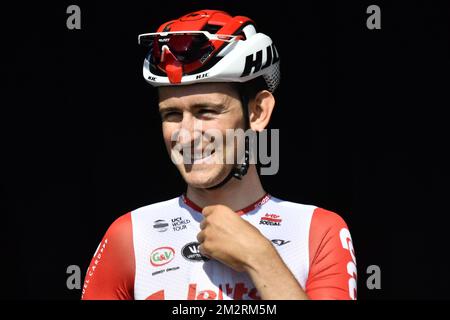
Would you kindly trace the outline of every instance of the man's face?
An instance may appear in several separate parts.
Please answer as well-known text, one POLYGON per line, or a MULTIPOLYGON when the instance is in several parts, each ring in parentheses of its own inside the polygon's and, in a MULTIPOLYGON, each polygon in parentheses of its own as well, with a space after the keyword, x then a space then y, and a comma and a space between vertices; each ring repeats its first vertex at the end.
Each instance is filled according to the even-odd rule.
POLYGON ((244 128, 244 120, 241 103, 238 93, 230 84, 222 83, 206 83, 183 86, 159 87, 159 109, 162 121, 163 136, 169 155, 179 163, 175 164, 188 185, 199 188, 206 188, 211 187, 222 181, 232 169, 233 164, 226 164, 226 154, 235 152, 234 139, 226 139, 226 129, 244 128), (211 132, 215 134, 215 139, 211 137, 211 132), (190 148, 190 153, 186 152, 186 147, 190 148), (225 143, 217 143, 220 139, 225 143))

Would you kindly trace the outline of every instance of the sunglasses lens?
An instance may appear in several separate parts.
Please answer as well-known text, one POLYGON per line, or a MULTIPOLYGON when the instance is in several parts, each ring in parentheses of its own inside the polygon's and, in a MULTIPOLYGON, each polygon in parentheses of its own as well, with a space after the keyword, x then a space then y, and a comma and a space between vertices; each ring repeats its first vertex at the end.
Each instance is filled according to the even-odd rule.
POLYGON ((151 48, 151 63, 158 65, 161 61, 162 51, 162 46, 167 46, 173 55, 182 63, 186 64, 201 60, 206 55, 207 55, 214 50, 208 38, 202 34, 172 34, 165 36, 159 36, 143 37, 140 42, 144 45, 149 45, 151 48))

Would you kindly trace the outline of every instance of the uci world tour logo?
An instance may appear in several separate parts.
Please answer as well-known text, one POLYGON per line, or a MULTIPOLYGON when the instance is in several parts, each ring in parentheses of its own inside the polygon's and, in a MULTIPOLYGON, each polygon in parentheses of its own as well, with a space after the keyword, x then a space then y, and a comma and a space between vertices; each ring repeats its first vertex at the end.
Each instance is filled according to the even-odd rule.
MULTIPOLYGON (((178 231, 185 230, 187 229, 187 225, 191 222, 189 219, 184 219, 181 217, 175 217, 177 218, 173 218, 170 220, 173 231, 178 231)), ((153 229, 159 232, 166 232, 169 228, 169 222, 166 222, 168 221, 162 219, 158 219, 153 222, 153 229)))
POLYGON ((157 267, 162 266, 167 264, 173 260, 175 256, 175 251, 173 248, 169 247, 161 247, 152 251, 150 255, 150 261, 153 266, 157 267))
POLYGON ((190 220, 188 219, 183 219, 182 217, 179 217, 171 219, 173 230, 176 231, 185 230, 190 222, 190 220))
POLYGON ((159 219, 155 221, 154 220, 153 228, 159 232, 164 232, 168 230, 168 227, 169 225, 165 220, 159 219))

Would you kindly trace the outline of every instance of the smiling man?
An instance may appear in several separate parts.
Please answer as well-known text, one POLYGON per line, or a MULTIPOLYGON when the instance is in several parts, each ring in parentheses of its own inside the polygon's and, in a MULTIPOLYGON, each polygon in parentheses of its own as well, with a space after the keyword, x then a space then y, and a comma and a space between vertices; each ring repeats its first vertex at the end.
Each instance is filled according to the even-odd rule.
POLYGON ((165 23, 154 33, 141 35, 138 40, 151 48, 144 62, 144 77, 151 85, 158 87, 159 103, 164 141, 170 156, 187 184, 186 193, 177 198, 143 207, 126 214, 116 220, 107 231, 95 254, 87 273, 83 289, 83 299, 266 299, 356 299, 356 262, 351 237, 345 222, 336 214, 317 207, 280 200, 267 193, 262 186, 255 164, 250 161, 252 156, 248 137, 236 135, 230 138, 229 131, 261 132, 268 126, 275 103, 273 93, 279 82, 279 58, 277 50, 268 36, 256 32, 254 21, 242 16, 233 17, 222 11, 202 10, 165 23))

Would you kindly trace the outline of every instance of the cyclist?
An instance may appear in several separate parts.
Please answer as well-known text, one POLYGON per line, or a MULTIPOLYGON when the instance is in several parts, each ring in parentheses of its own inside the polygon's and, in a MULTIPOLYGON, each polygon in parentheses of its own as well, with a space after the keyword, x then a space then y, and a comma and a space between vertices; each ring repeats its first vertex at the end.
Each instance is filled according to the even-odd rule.
POLYGON ((87 299, 356 299, 356 261, 350 233, 343 219, 335 213, 313 206, 281 200, 267 193, 262 186, 255 163, 249 163, 252 156, 248 137, 227 138, 226 131, 232 129, 260 132, 268 126, 275 103, 273 93, 278 85, 280 76, 279 55, 270 37, 257 31, 253 20, 243 16, 232 16, 225 12, 214 10, 200 10, 162 24, 155 33, 139 35, 139 42, 151 48, 144 62, 143 73, 147 82, 157 87, 164 142, 171 157, 187 185, 186 192, 177 198, 143 207, 119 217, 108 229, 93 258, 86 275, 82 298, 87 299), (233 153, 233 161, 225 161, 233 153))

